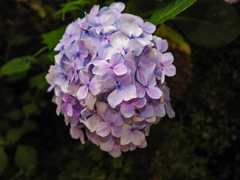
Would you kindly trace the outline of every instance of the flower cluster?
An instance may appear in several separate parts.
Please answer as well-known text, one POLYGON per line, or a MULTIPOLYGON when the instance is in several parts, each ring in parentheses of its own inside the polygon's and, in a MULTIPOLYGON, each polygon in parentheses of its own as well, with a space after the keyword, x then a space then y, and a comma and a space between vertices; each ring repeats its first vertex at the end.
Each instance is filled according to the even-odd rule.
POLYGON ((59 51, 59 54, 55 56, 55 65, 51 66, 46 77, 47 81, 51 85, 48 91, 54 90, 55 94, 53 100, 57 105, 57 114, 64 114, 66 125, 71 124, 70 133, 73 138, 78 139, 85 144, 84 136, 114 157, 120 156, 122 151, 134 150, 137 147, 143 148, 147 145, 145 137, 148 135, 151 125, 156 123, 167 113, 170 118, 175 116, 170 104, 169 89, 166 85, 165 80, 165 76, 174 76, 176 72, 175 66, 172 64, 174 59, 172 54, 166 51, 168 47, 167 41, 152 35, 156 28, 151 22, 145 22, 139 17, 131 14, 121 13, 126 6, 122 3, 118 2, 102 8, 96 5, 91 9, 90 14, 86 14, 84 18, 76 20, 69 25, 59 44, 55 47, 55 51, 59 51))

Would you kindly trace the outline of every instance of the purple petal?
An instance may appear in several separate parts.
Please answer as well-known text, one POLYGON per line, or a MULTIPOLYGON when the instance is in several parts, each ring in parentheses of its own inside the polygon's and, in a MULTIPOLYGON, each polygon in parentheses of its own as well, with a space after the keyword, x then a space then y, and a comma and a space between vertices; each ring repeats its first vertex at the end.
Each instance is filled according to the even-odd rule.
POLYGON ((129 138, 130 138, 132 143, 137 146, 141 145, 145 139, 145 136, 143 132, 136 130, 134 130, 131 134, 129 138))
POLYGON ((113 125, 119 126, 123 126, 124 122, 120 113, 117 113, 117 114, 113 122, 115 124, 113 125))
POLYGON ((132 127, 130 125, 126 125, 126 123, 122 128, 122 135, 120 141, 121 145, 126 145, 130 143, 131 141, 131 139, 129 137, 131 130, 132 127))
POLYGON ((151 97, 153 99, 159 99, 162 95, 162 91, 157 87, 150 87, 146 88, 146 91, 149 97, 151 97))
POLYGON ((112 126, 111 131, 112 135, 116 137, 120 137, 121 135, 122 127, 116 126, 112 126))
POLYGON ((147 101, 146 102, 146 98, 139 98, 134 102, 134 106, 137 108, 141 108, 145 105, 147 101))
POLYGON ((156 106, 153 106, 155 115, 159 117, 164 117, 166 113, 164 106, 164 104, 160 104, 156 106))
POLYGON ((100 86, 98 82, 96 75, 90 82, 89 84, 89 88, 93 95, 97 95, 100 91, 99 85, 100 86))
POLYGON ((76 139, 80 138, 81 143, 84 144, 85 143, 84 139, 84 135, 81 129, 81 126, 77 125, 78 126, 72 126, 70 129, 70 133, 72 138, 76 139))
POLYGON ((86 130, 86 134, 89 140, 93 143, 97 145, 99 145, 100 141, 100 140, 99 136, 95 133, 91 133, 87 128, 86 130))
POLYGON ((99 5, 94 5, 90 11, 90 15, 93 16, 97 16, 97 15, 99 11, 99 5))
POLYGON ((165 52, 162 56, 162 63, 165 65, 169 65, 173 63, 174 58, 172 54, 173 53, 168 52, 166 54, 165 52))
POLYGON ((114 33, 110 38, 110 42, 113 47, 121 49, 126 47, 129 41, 129 40, 125 35, 118 31, 119 32, 114 33))
POLYGON ((111 151, 109 151, 109 154, 115 158, 122 156, 121 155, 121 145, 116 145, 116 143, 111 151))
POLYGON ((89 74, 85 71, 80 71, 79 73, 79 77, 80 81, 84 84, 88 84, 89 82, 89 74))
POLYGON ((101 60, 102 61, 96 61, 98 62, 94 63, 95 67, 93 68, 92 72, 97 75, 103 75, 107 73, 111 68, 111 65, 105 61, 101 60))
POLYGON ((107 151, 108 152, 112 150, 114 145, 114 142, 110 136, 102 138, 101 137, 100 145, 100 149, 104 151, 107 151))
POLYGON ((123 103, 121 106, 120 110, 122 115, 127 118, 128 118, 132 117, 135 113, 135 109, 133 105, 134 104, 127 104, 123 103))
POLYGON ((114 91, 109 94, 108 98, 108 102, 112 108, 114 108, 123 101, 124 97, 123 93, 121 93, 123 92, 117 89, 114 90, 114 91))
POLYGON ((85 102, 87 106, 90 110, 93 110, 94 108, 94 106, 96 102, 96 96, 95 96, 90 92, 89 92, 86 97, 85 102))
POLYGON ((105 121, 109 123, 113 122, 116 118, 117 116, 117 112, 116 111, 112 109, 108 109, 105 114, 104 119, 105 121))
POLYGON ((88 88, 87 85, 84 85, 80 87, 77 92, 77 97, 79 100, 83 99, 87 96, 88 92, 88 88))
POLYGON ((146 88, 142 85, 136 82, 135 84, 136 86, 137 93, 137 97, 140 98, 144 97, 146 92, 146 88))
POLYGON ((123 89, 122 87, 121 91, 123 95, 123 99, 124 101, 128 101, 134 98, 137 98, 137 94, 136 87, 132 84, 131 84, 127 86, 123 86, 123 89))
POLYGON ((73 111, 72 104, 68 103, 67 104, 66 108, 67 114, 68 116, 72 117, 73 113, 73 111))
POLYGON ((119 76, 123 75, 127 73, 127 69, 125 65, 123 64, 117 64, 117 65, 113 67, 113 70, 115 74, 119 76))
POLYGON ((85 121, 84 122, 84 123, 91 132, 93 132, 97 129, 96 128, 100 122, 99 118, 97 117, 99 116, 93 115, 90 117, 85 121))
POLYGON ((102 137, 106 137, 110 132, 111 129, 110 128, 108 123, 104 122, 99 122, 101 123, 97 126, 96 131, 97 134, 102 137))
POLYGON ((156 26, 149 22, 146 22, 142 24, 141 27, 143 30, 144 31, 150 34, 151 34, 156 30, 156 26))
POLYGON ((163 71, 166 75, 166 76, 170 76, 171 77, 175 75, 176 73, 176 69, 174 65, 166 65, 168 66, 164 66, 163 71))
POLYGON ((148 104, 146 104, 143 108, 139 110, 142 118, 144 118, 144 119, 152 117, 154 114, 154 110, 152 105, 148 104))

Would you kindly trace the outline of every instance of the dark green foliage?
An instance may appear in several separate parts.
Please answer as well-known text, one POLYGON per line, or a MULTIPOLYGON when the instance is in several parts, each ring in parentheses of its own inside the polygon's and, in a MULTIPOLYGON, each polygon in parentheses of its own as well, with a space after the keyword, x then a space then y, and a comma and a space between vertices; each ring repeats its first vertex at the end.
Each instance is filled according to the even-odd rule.
MULTIPOLYGON (((240 62, 240 39, 236 30, 240 28, 238 23, 233 24, 239 17, 239 5, 231 6, 224 3, 211 1, 206 9, 213 7, 226 7, 223 12, 231 11, 231 16, 219 14, 214 20, 214 25, 206 28, 205 24, 197 23, 202 28, 191 28, 186 32, 182 27, 188 22, 182 21, 168 21, 168 26, 185 35, 188 39, 197 44, 210 46, 212 48, 204 48, 190 44, 192 49, 191 60, 193 67, 193 77, 182 94, 172 94, 172 101, 177 117, 171 120, 166 117, 151 129, 150 135, 147 139, 149 145, 144 149, 138 149, 132 152, 123 153, 120 158, 114 159, 94 145, 88 142, 82 146, 79 140, 72 139, 69 134, 69 127, 65 126, 63 116, 56 116, 56 106, 51 101, 53 93, 46 93, 48 86, 44 79, 49 67, 54 61, 54 54, 53 49, 64 32, 66 25, 78 17, 83 15, 84 11, 88 12, 93 4, 99 3, 103 6, 111 1, 69 1, 57 0, 49 1, 45 0, 39 1, 1 1, 0 38, 0 64, 1 74, 0 85, 1 89, 0 104, 0 180, 23 179, 37 180, 48 179, 71 180, 81 179, 92 180, 110 180, 114 179, 123 180, 127 179, 152 180, 236 180, 240 179, 240 118, 239 114, 240 90, 240 74, 239 70, 240 62), (217 33, 215 39, 213 35, 218 29, 220 34, 226 31, 220 39, 217 33), (198 42, 190 37, 201 37, 198 42), (61 15, 65 15, 65 21, 61 20, 61 15), (221 47, 213 49, 216 45, 221 47)), ((157 18, 159 16, 157 7, 161 3, 154 0, 144 1, 131 0, 125 2, 127 7, 126 12, 136 14, 149 19, 153 12, 157 18)), ((204 15, 207 20, 213 20, 202 11, 197 17, 204 15)), ((179 19, 190 13, 191 7, 186 14, 180 14, 179 19)), ((171 18, 174 14, 169 13, 164 20, 171 18)), ((192 7, 200 7, 197 2, 192 7)), ((190 14, 190 19, 197 14, 190 14)))
POLYGON ((202 46, 211 47, 218 47, 227 44, 237 37, 240 33, 240 28, 239 24, 240 20, 239 15, 235 8, 223 1, 213 0, 201 0, 196 3, 184 12, 177 17, 174 18, 178 24, 180 28, 184 34, 188 39, 190 41, 195 44, 202 46))
POLYGON ((164 0, 154 12, 151 17, 150 20, 153 24, 158 25, 166 21, 175 16, 186 9, 187 8, 193 4, 197 0, 164 0))

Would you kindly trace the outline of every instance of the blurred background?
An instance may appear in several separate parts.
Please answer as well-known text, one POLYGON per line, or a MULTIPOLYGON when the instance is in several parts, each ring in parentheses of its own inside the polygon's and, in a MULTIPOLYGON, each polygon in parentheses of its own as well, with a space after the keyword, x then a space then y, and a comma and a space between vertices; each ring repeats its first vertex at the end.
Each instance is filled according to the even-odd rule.
MULTIPOLYGON (((47 179, 72 180, 78 179, 111 180, 117 179, 182 180, 240 180, 240 174, 240 54, 240 3, 232 3, 221 0, 199 0, 182 13, 158 26, 155 35, 167 39, 169 43, 169 49, 175 56, 174 64, 178 70, 176 76, 166 80, 171 89, 172 104, 177 116, 172 119, 165 117, 156 125, 152 127, 150 134, 147 138, 148 146, 144 149, 138 149, 132 152, 123 153, 121 157, 114 159, 94 145, 88 142, 84 146, 77 140, 72 139, 69 134, 69 127, 65 126, 64 117, 56 115, 56 105, 51 102, 53 92, 47 93, 48 85, 45 78, 50 65, 54 63, 54 54, 53 49, 63 35, 66 26, 78 17, 84 17, 84 12, 88 12, 94 4, 107 5, 112 4, 113 0, 97 1, 77 0, 73 1, 67 0, 1 0, 0 5, 0 123, 0 179, 30 179, 43 180, 47 179)), ((125 12, 134 14, 148 20, 164 0, 124 0, 126 7, 125 12)))

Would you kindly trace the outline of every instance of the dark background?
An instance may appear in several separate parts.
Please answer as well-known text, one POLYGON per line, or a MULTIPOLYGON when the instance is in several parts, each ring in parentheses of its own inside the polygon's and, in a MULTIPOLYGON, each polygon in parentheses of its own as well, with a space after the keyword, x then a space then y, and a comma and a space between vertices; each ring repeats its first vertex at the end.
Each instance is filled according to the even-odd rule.
MULTIPOLYGON (((172 28, 180 37, 159 30, 155 33, 169 40, 169 51, 173 52, 177 69, 176 76, 167 80, 171 89, 172 104, 177 116, 172 119, 165 117, 156 125, 152 127, 150 134, 147 138, 148 146, 144 149, 138 149, 131 152, 123 153, 120 158, 114 159, 94 145, 88 142, 83 146, 79 140, 72 139, 69 134, 69 127, 65 126, 63 115, 56 116, 56 105, 51 100, 54 92, 46 93, 48 86, 44 78, 50 65, 53 64, 53 48, 59 40, 63 32, 61 29, 78 17, 83 17, 84 10, 88 13, 93 4, 108 5, 114 1, 93 1, 86 3, 80 0, 76 7, 70 1, 58 0, 47 1, 27 0, 1 0, 0 5, 0 68, 11 60, 19 59, 23 63, 11 65, 9 70, 1 68, 0 81, 0 179, 40 179, 58 179, 62 180, 79 179, 134 179, 167 180, 236 180, 240 179, 240 88, 240 41, 239 32, 240 24, 239 17, 240 3, 230 5, 221 0, 199 1, 174 19, 165 22, 166 26, 172 28), (51 34, 44 34, 60 28, 60 30, 51 34), (62 14, 64 7, 67 12, 63 19, 62 14), (191 51, 186 50, 186 46, 191 46, 191 51), (17 68, 16 72, 10 72, 17 68), (186 40, 180 41, 181 37, 186 40), (66 7, 66 3, 70 4, 66 7)), ((126 7, 125 12, 135 14, 148 19, 161 1, 150 0, 146 1, 135 0, 125 1, 126 7)))

